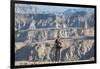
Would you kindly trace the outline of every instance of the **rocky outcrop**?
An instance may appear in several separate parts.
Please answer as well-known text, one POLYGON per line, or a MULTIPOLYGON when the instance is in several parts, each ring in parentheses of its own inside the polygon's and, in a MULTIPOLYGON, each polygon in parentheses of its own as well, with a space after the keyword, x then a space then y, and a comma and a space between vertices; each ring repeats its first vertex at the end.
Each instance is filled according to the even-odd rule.
POLYGON ((63 62, 67 62, 71 61, 71 62, 75 61, 90 60, 94 60, 94 48, 95 46, 94 39, 90 40, 92 39, 64 39, 65 38, 69 37, 67 38, 73 37, 75 38, 83 36, 83 37, 88 36, 94 36, 94 25, 93 27, 94 21, 92 19, 94 18, 92 14, 88 16, 87 17, 87 12, 85 12, 79 11, 72 14, 67 16, 67 15, 58 16, 51 14, 52 15, 46 14, 20 14, 22 15, 16 13, 15 22, 15 30, 16 34, 15 41, 15 60, 18 61, 32 61, 37 62, 42 61, 55 62, 57 56, 55 54, 56 49, 55 48, 55 43, 54 43, 57 36, 58 26, 60 26, 60 35, 63 39, 60 41, 62 41, 62 47, 60 51, 60 61, 63 62), (87 22, 88 26, 85 26, 85 22, 87 22), (88 18, 85 20, 84 16, 88 18))

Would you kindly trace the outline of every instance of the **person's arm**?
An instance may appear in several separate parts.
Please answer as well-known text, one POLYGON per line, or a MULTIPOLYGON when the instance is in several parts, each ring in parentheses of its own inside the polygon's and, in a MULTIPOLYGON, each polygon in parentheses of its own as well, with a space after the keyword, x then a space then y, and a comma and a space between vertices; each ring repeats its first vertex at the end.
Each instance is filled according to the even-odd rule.
POLYGON ((56 47, 57 43, 57 39, 56 38, 54 47, 56 47))

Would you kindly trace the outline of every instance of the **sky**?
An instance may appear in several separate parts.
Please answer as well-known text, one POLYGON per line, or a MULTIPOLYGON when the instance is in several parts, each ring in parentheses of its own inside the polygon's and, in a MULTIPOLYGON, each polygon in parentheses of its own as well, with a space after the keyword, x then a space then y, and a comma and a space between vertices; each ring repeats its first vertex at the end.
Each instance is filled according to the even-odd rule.
POLYGON ((33 13, 36 7, 37 11, 37 13, 45 12, 48 13, 52 13, 59 12, 63 12, 69 9, 75 9, 79 10, 80 9, 89 10, 93 10, 93 8, 89 8, 77 7, 69 7, 65 6, 67 7, 63 6, 54 6, 44 5, 40 5, 26 4, 15 4, 15 12, 18 13, 23 13, 21 12, 26 13, 33 13), (34 9, 34 7, 35 7, 35 8, 34 9))

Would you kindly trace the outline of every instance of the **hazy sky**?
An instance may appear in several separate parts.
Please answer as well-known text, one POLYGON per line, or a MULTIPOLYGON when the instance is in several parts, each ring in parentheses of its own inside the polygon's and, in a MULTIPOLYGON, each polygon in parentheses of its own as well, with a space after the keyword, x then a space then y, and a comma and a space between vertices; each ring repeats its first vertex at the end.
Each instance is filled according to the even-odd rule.
POLYGON ((28 12, 30 13, 34 12, 35 8, 34 10, 34 6, 36 8, 38 13, 45 12, 49 13, 48 12, 54 13, 57 12, 63 12, 68 9, 78 9, 76 10, 80 9, 89 10, 93 10, 93 8, 88 8, 74 7, 69 7, 65 6, 67 7, 63 6, 52 6, 44 5, 40 5, 26 4, 16 4, 15 7, 15 9, 16 7, 15 12, 20 12, 18 13, 23 12, 24 13, 25 12, 29 13, 28 12))

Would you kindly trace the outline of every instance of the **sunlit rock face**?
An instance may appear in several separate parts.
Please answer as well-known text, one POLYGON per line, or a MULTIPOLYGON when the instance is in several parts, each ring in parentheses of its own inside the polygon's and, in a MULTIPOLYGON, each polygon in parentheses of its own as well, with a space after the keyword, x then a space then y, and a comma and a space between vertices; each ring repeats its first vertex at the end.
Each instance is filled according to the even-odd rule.
MULTIPOLYGON (((92 40, 80 41, 76 40, 74 41, 75 40, 71 41, 63 42, 62 49, 61 47, 60 53, 61 53, 60 57, 60 61, 69 61, 84 60, 88 60, 94 57, 94 53, 93 55, 94 51, 94 41, 92 40)), ((47 61, 55 61, 55 56, 56 58, 55 53, 55 49, 53 48, 54 46, 54 44, 50 43, 52 44, 43 44, 31 46, 23 46, 25 47, 22 46, 22 48, 19 49, 19 47, 16 51, 16 60, 29 60, 29 56, 31 55, 32 56, 32 60, 37 61, 41 61, 39 60, 44 61, 44 60, 47 61), (33 51, 32 53, 30 52, 33 51)), ((21 47, 21 46, 21 45, 18 46, 19 45, 15 45, 17 46, 16 48, 20 46, 21 47)))
POLYGON ((77 38, 83 36, 94 36, 95 33, 94 28, 93 13, 91 13, 91 12, 87 14, 87 11, 74 12, 76 11, 74 10, 73 14, 68 15, 66 11, 63 13, 67 15, 60 15, 60 16, 53 14, 26 14, 16 13, 15 16, 15 34, 16 32, 15 41, 15 58, 16 62, 19 61, 24 61, 41 62, 55 62, 57 55, 56 57, 55 51, 56 53, 55 44, 55 39, 57 38, 57 34, 59 27, 60 29, 60 30, 59 34, 62 39, 61 40, 61 46, 62 48, 60 50, 60 62, 71 62, 75 61, 90 60, 94 60, 94 51, 95 43, 94 39, 63 39, 66 38, 77 38), (87 24, 84 23, 87 22, 87 24), (85 19, 86 18, 88 19, 85 19))

